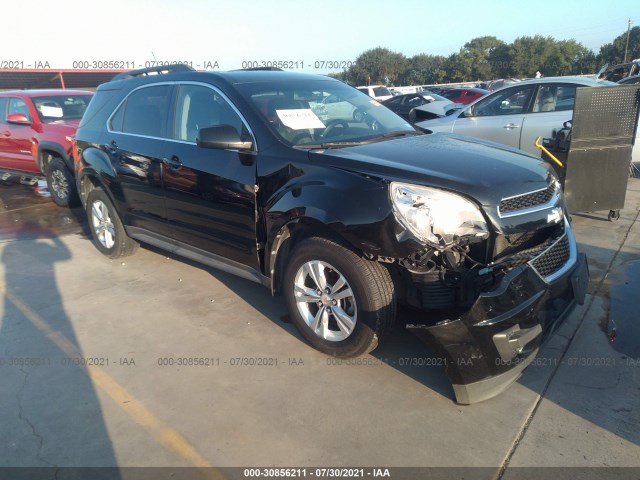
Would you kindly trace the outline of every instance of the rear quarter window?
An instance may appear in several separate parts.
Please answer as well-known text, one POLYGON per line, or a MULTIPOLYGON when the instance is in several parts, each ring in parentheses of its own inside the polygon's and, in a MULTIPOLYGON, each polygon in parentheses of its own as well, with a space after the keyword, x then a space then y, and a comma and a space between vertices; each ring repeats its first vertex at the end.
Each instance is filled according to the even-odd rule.
POLYGON ((169 121, 169 111, 172 89, 171 85, 156 85, 141 88, 132 92, 111 118, 111 125, 112 130, 130 134, 160 138, 167 138, 167 128, 169 121))

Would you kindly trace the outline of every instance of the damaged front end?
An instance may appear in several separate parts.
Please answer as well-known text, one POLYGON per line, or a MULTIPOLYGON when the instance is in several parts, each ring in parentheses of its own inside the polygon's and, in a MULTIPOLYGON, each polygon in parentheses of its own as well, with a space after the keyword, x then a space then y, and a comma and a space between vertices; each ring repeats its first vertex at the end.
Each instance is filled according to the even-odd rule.
POLYGON ((547 188, 503 199, 497 207, 483 207, 484 213, 473 203, 454 194, 403 184, 391 183, 390 192, 398 225, 396 236, 411 235, 421 240, 426 247, 393 265, 400 298, 404 303, 425 311, 424 319, 407 326, 443 359, 458 403, 469 404, 490 398, 505 390, 534 358, 541 344, 573 306, 584 302, 588 283, 588 269, 585 255, 579 253, 570 225, 564 213, 561 190, 554 177, 550 177, 547 188))

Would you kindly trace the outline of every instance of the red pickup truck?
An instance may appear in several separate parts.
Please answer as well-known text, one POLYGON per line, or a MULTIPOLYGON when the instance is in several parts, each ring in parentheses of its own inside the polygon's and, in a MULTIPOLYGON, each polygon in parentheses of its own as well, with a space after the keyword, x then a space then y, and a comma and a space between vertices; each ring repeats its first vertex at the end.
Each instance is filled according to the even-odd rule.
POLYGON ((73 160, 71 154, 71 144, 67 137, 74 134, 93 94, 89 91, 61 90, 21 90, 0 92, 0 178, 5 180, 14 175, 20 176, 24 183, 34 183, 40 175, 46 176, 48 188, 55 202, 61 206, 72 206, 78 202, 78 196, 73 175, 73 160))

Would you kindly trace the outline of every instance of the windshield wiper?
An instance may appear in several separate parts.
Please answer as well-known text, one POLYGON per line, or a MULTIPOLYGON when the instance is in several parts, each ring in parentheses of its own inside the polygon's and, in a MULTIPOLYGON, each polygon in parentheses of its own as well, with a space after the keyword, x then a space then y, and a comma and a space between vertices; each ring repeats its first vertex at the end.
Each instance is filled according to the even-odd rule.
POLYGON ((371 137, 367 138, 365 142, 368 143, 386 139, 399 137, 407 135, 423 135, 423 132, 413 130, 409 131, 393 131, 371 137))
POLYGON ((332 142, 326 142, 318 144, 306 144, 294 145, 294 148, 310 149, 339 148, 361 145, 365 143, 368 143, 368 139, 361 141, 354 141, 332 142))
MULTIPOLYGON (((422 135, 422 132, 416 131, 417 130, 412 130, 410 131, 394 131, 386 133, 381 135, 382 138, 390 138, 407 135, 422 135)), ((379 137, 375 137, 373 138, 377 138, 379 137)))
POLYGON ((382 139, 393 138, 408 135, 423 135, 423 132, 413 130, 411 131, 393 131, 371 137, 364 138, 361 140, 326 142, 318 144, 303 144, 293 146, 296 148, 312 149, 331 148, 343 148, 353 146, 362 145, 378 141, 382 139))

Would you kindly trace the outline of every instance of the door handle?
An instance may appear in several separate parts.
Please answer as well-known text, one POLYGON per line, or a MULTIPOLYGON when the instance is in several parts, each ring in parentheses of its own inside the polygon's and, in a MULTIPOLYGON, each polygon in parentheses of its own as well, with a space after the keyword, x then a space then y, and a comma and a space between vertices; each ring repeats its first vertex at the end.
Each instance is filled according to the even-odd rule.
POLYGON ((509 129, 513 129, 520 128, 520 125, 514 124, 515 123, 510 123, 506 125, 502 128, 509 129))
POLYGON ((178 170, 182 167, 182 163, 179 158, 179 157, 175 155, 167 159, 166 158, 161 161, 169 168, 173 170, 178 170))
POLYGON ((9 131, 5 131, 4 133, 3 131, 3 136, 7 137, 11 136, 11 132, 9 131))

